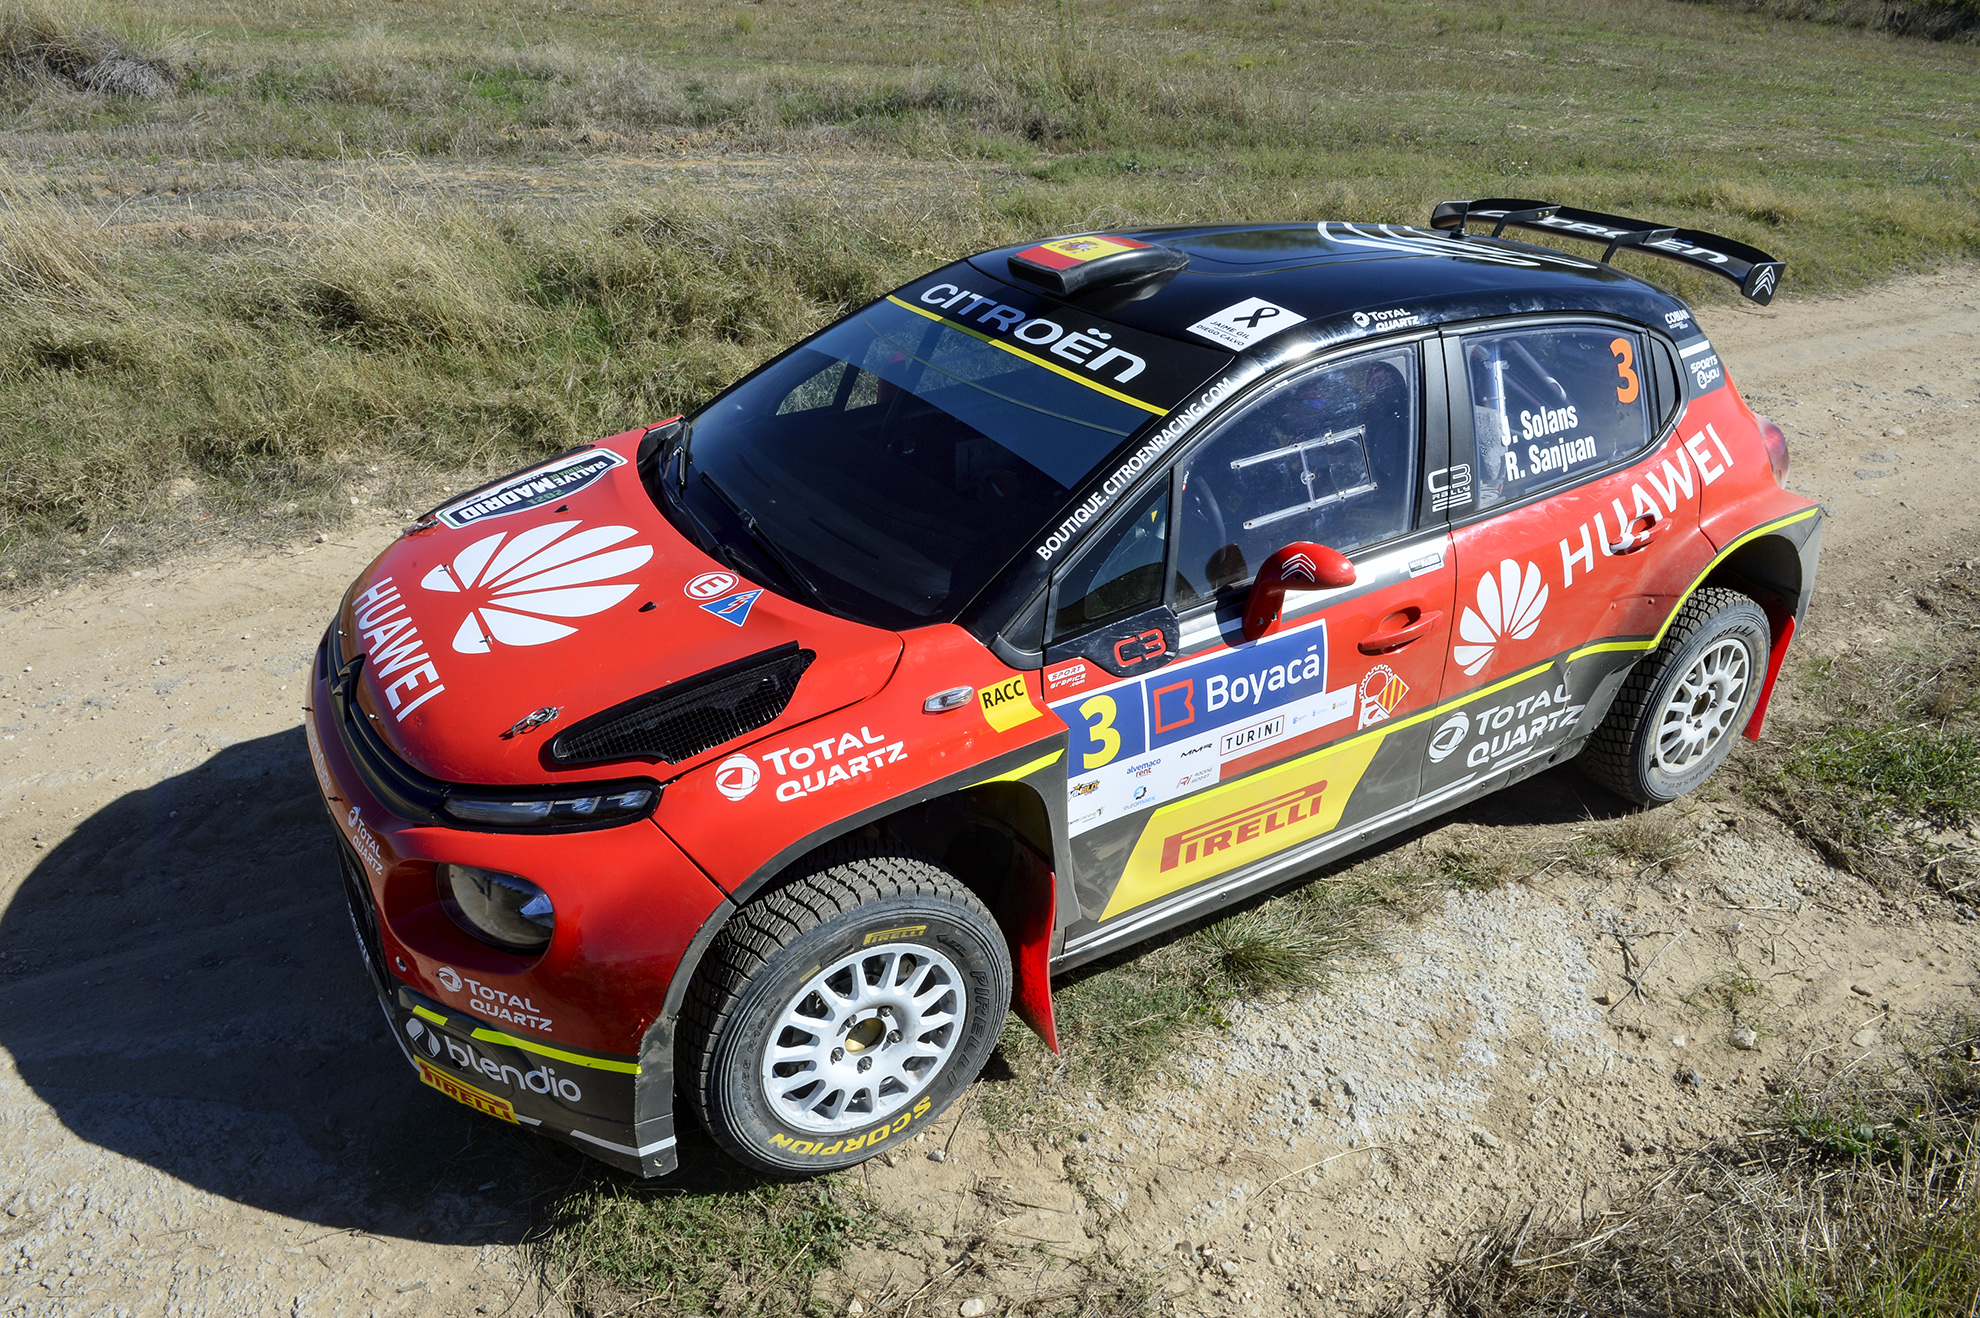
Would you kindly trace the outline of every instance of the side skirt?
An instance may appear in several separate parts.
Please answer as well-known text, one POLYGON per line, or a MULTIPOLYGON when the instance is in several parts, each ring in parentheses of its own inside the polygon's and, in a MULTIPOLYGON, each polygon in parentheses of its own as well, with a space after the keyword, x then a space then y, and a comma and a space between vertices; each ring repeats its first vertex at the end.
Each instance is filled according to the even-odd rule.
POLYGON ((1573 759, 1585 744, 1586 737, 1546 747, 1500 766, 1483 780, 1464 780, 1399 808, 1267 858, 1147 910, 1134 913, 1069 943, 1051 965, 1056 974, 1096 959, 1123 946, 1146 939, 1222 907, 1239 902, 1287 881, 1289 874, 1383 841, 1422 819, 1494 793, 1516 781, 1573 759))

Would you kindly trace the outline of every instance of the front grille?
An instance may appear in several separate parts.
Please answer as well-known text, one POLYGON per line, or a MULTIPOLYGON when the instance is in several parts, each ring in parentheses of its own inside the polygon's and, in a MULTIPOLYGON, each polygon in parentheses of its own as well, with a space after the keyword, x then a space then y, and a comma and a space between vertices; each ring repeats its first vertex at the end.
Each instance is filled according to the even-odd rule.
POLYGON ((346 752, 365 785, 386 809, 402 818, 417 821, 434 819, 445 797, 447 785, 414 770, 391 750, 356 700, 357 686, 364 658, 361 654, 339 672, 331 690, 332 706, 346 752))
POLYGON ((552 741, 549 757, 560 765, 577 765, 643 757, 676 764, 773 722, 787 708, 801 677, 817 655, 791 643, 727 664, 617 705, 572 725, 552 741))

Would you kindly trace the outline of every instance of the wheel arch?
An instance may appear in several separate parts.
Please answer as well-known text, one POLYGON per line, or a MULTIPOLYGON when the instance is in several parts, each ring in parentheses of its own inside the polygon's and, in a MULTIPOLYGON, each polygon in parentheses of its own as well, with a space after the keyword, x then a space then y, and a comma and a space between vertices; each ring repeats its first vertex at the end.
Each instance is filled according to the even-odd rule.
POLYGON ((1768 530, 1735 543, 1729 552, 1715 562, 1696 588, 1721 587, 1732 589, 1754 600, 1768 616, 1770 634, 1768 662, 1760 696, 1741 734, 1750 740, 1758 740, 1787 650, 1808 605, 1812 592, 1821 535, 1820 516, 1768 530))
POLYGON ((711 944, 744 905, 808 872, 807 861, 833 844, 849 838, 889 838, 949 869, 988 906, 1012 946, 1014 1008, 1056 1048, 1050 1011, 1049 960, 1062 944, 1057 911, 1075 909, 1069 878, 1061 873, 1067 838, 1064 783, 1066 734, 1062 732, 1022 750, 929 785, 924 790, 847 815, 822 829, 793 841, 731 890, 692 938, 672 973, 659 1011, 644 1033, 640 1052, 643 1075, 663 1076, 652 1097, 671 1111, 679 1016, 711 944), (986 864, 955 866, 950 858, 984 828, 1010 839, 1007 867, 998 875, 986 864))

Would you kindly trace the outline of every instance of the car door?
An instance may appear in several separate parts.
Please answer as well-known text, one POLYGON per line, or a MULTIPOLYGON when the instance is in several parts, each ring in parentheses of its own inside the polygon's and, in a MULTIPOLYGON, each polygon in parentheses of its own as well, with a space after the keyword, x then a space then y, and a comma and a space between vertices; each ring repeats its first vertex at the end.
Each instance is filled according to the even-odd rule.
POLYGON ((1557 322, 1489 326, 1445 337, 1455 452, 1468 453, 1473 474, 1469 503, 1452 509, 1458 609, 1444 680, 1446 699, 1460 702, 1429 729, 1425 795, 1465 786, 1572 748, 1591 730, 1638 650, 1613 644, 1657 632, 1689 582, 1688 572, 1710 555, 1698 525, 1699 466, 1675 436, 1676 376, 1668 344, 1637 327, 1557 322))
MULTIPOLYGON (((1171 900, 1189 904, 1223 876, 1306 851, 1337 830, 1407 806, 1419 789, 1423 734, 1410 718, 1437 701, 1454 587, 1443 514, 1418 506, 1424 466, 1424 372, 1442 367, 1417 341, 1293 370, 1253 391, 1184 452, 1161 482, 1069 564, 1055 586, 1044 677, 1047 698, 1072 730, 1068 789, 1076 883, 1088 921, 1142 920, 1171 900), (1262 562, 1295 541, 1324 544, 1349 556, 1358 577, 1348 588, 1289 593, 1278 629, 1248 643, 1240 630, 1244 603, 1262 562), (1157 541, 1164 549, 1159 579, 1153 576, 1157 541), (1132 572, 1138 587, 1116 587, 1132 572)), ((1435 428, 1442 453, 1442 379, 1435 428)))

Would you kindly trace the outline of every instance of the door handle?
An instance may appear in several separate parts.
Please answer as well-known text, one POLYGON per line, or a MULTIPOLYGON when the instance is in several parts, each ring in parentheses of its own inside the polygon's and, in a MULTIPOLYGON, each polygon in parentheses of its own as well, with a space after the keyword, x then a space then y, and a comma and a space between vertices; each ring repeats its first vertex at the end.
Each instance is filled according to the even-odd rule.
POLYGON ((1646 513, 1631 522, 1624 533, 1627 538, 1623 544, 1607 546, 1608 552, 1612 557, 1637 552, 1646 546, 1654 539, 1664 534, 1671 524, 1669 519, 1646 513))
POLYGON ((1414 622, 1403 627, 1391 630, 1373 632, 1361 639, 1357 646, 1361 653, 1369 655, 1383 654, 1403 647, 1425 636, 1439 624, 1443 616, 1442 611, 1423 612, 1414 622))

